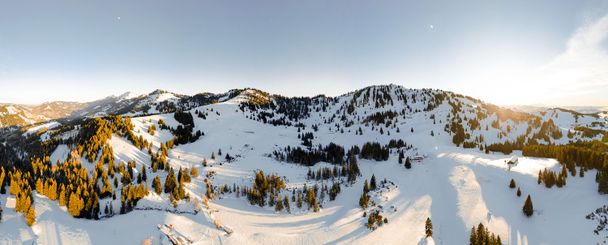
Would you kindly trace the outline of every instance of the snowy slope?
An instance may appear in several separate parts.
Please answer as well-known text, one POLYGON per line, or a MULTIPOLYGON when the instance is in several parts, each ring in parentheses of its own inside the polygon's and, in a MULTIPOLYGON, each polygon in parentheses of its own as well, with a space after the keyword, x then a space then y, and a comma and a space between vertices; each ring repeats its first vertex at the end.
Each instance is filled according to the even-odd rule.
MULTIPOLYGON (((309 167, 277 161, 267 155, 282 147, 300 145, 299 132, 314 132, 313 145, 335 143, 348 148, 372 141, 386 144, 392 139, 402 139, 413 146, 405 154, 427 156, 408 170, 397 163, 397 153, 393 152, 387 161, 358 160, 362 175, 353 185, 342 185, 342 191, 333 202, 325 198, 320 212, 315 213, 305 207, 300 209, 291 203, 291 212, 275 212, 274 208, 253 206, 243 197, 228 193, 210 201, 208 208, 196 214, 181 214, 152 210, 141 210, 96 221, 71 218, 62 207, 40 195, 35 196, 37 223, 32 227, 27 227, 22 216, 5 207, 4 220, 0 225, 0 242, 59 244, 134 244, 149 239, 155 243, 168 242, 155 227, 159 224, 173 224, 180 233, 200 244, 467 244, 470 229, 481 222, 493 232, 500 235, 504 244, 596 244, 603 238, 592 233, 596 225, 584 216, 605 203, 605 197, 598 194, 593 171, 588 171, 584 178, 569 177, 566 187, 549 189, 537 184, 537 172, 545 168, 559 170, 559 163, 553 159, 523 157, 518 150, 511 155, 519 156, 519 163, 509 170, 505 161, 512 157, 498 153, 485 154, 477 148, 465 149, 454 145, 444 125, 453 119, 453 108, 447 100, 463 103, 458 117, 473 118, 486 110, 482 102, 463 97, 454 96, 430 107, 440 90, 415 90, 389 85, 368 88, 334 98, 316 97, 300 118, 288 118, 287 113, 279 112, 280 100, 255 90, 245 90, 236 96, 222 98, 221 102, 188 108, 194 117, 195 131, 200 130, 205 133, 198 141, 169 149, 168 162, 175 169, 197 167, 200 174, 185 186, 192 198, 200 201, 206 190, 205 176, 209 174, 214 185, 251 185, 256 170, 282 175, 287 183, 287 194, 294 188, 323 183, 305 178, 309 167), (372 176, 395 183, 385 190, 372 193, 373 199, 382 207, 382 214, 389 222, 373 231, 366 228, 367 218, 361 217, 379 206, 362 210, 358 204, 364 181, 372 176), (367 120, 374 112, 404 111, 393 118, 392 126, 367 120), (528 218, 522 214, 522 206, 528 193, 533 197, 534 215, 528 218), (254 100, 269 103, 278 107, 261 107, 257 110, 243 109, 241 103, 254 100), (425 239, 424 222, 429 216, 435 225, 433 238, 425 239), (524 193, 519 198, 508 185, 513 178, 524 193), (218 222, 234 231, 229 235, 215 227, 214 222, 218 222), (264 112, 275 112, 266 123, 256 118, 264 112), (381 106, 374 97, 385 92, 387 104, 381 106), (272 125, 269 120, 284 118, 291 124, 272 125), (220 148, 223 154, 212 161, 211 152, 217 154, 220 148), (228 154, 236 158, 228 163, 223 157, 228 154), (205 114, 205 118, 198 117, 196 112, 205 114), (208 166, 202 167, 203 160, 207 160, 208 166), (355 133, 360 127, 363 134, 355 133)), ((499 115, 490 114, 480 121, 478 130, 462 123, 471 139, 482 136, 485 144, 506 142, 526 133, 529 121, 504 120, 498 129, 491 126, 499 115)), ((171 127, 179 126, 172 113, 160 113, 155 115, 133 117, 134 133, 153 143, 152 150, 156 153, 161 144, 173 138, 170 131, 157 129, 153 136, 147 129, 162 120, 171 127)), ((587 116, 575 117, 570 111, 550 110, 537 116, 544 122, 550 119, 565 133, 562 138, 550 140, 557 143, 568 143, 566 132, 581 124, 589 126, 606 118, 587 116)), ((114 134, 108 142, 112 147, 117 162, 135 160, 138 169, 151 163, 148 151, 136 148, 126 139, 114 134)), ((166 194, 159 196, 152 193, 145 197, 138 206, 170 208, 166 194)), ((66 159, 70 148, 62 143, 51 155, 52 162, 66 159)), ((178 210, 192 211, 194 204, 181 203, 178 210)), ((165 171, 148 174, 149 180, 158 174, 164 181, 165 171)), ((320 163, 309 168, 313 170, 333 165, 320 163)), ((175 99, 170 95, 158 95, 163 101, 175 99)), ((0 202, 5 203, 8 195, 0 195, 0 202)), ((88 169, 93 169, 94 165, 85 161, 88 169)), ((108 198, 99 203, 113 202, 108 198)))

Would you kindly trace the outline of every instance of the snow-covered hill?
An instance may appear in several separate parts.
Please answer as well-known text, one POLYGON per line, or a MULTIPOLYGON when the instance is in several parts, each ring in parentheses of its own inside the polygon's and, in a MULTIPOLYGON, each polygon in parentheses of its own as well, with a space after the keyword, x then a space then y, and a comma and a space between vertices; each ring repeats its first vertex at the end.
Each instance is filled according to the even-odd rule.
MULTIPOLYGON (((597 223, 584 217, 604 204, 607 197, 599 194, 594 169, 585 170, 584 177, 568 176, 566 186, 549 188, 537 182, 537 173, 545 169, 560 172, 561 164, 554 159, 523 156, 520 147, 526 144, 566 144, 570 142, 608 139, 606 117, 601 114, 585 114, 563 109, 550 109, 529 113, 498 107, 473 98, 445 91, 429 89, 408 89, 394 84, 368 87, 336 97, 288 98, 253 89, 233 90, 223 94, 204 94, 185 96, 158 90, 147 95, 111 97, 80 110, 83 117, 99 117, 118 114, 130 117, 129 123, 123 118, 107 117, 104 122, 120 121, 133 127, 128 131, 115 129, 105 141, 95 143, 106 144, 116 166, 132 165, 133 179, 145 169, 150 190, 135 206, 135 210, 119 215, 124 174, 115 173, 120 182, 113 186, 117 198, 99 198, 101 220, 77 219, 71 217, 66 208, 35 190, 33 196, 37 223, 30 227, 25 224, 23 215, 10 208, 14 195, 0 194, 0 199, 4 212, 0 228, 0 243, 91 244, 169 243, 168 238, 156 226, 165 224, 173 226, 172 234, 202 244, 467 244, 472 227, 482 223, 505 244, 595 244, 603 241, 607 231, 594 235, 597 223), (152 190, 152 179, 158 176, 164 184, 170 170, 153 171, 164 148, 166 152, 166 163, 175 171, 197 169, 198 174, 183 186, 190 199, 171 202, 171 193, 156 194, 152 190), (275 174, 285 181, 285 187, 272 195, 289 200, 289 211, 274 206, 253 204, 245 195, 256 182, 256 173, 261 170, 266 174, 275 174), (311 177, 309 172, 340 171, 352 161, 346 155, 334 162, 313 159, 330 159, 329 155, 348 154, 370 142, 377 143, 388 152, 388 157, 374 160, 362 154, 354 154, 360 173, 353 181, 338 173, 328 177, 311 177), (320 209, 317 213, 305 203, 298 208, 297 196, 314 188, 320 209), (373 175, 378 187, 368 193, 370 201, 367 208, 360 207, 360 196, 373 175), (298 146, 312 162, 294 163, 287 155, 298 146), (534 202, 534 214, 528 218, 521 212, 524 201, 529 194, 534 202), (368 217, 376 212, 387 220, 368 228, 368 217), (428 217, 433 221, 433 238, 425 237, 425 221, 428 217), (338 185, 340 190, 334 201, 329 197, 332 187, 338 185), (182 110, 192 115, 192 125, 177 112, 182 110), (411 168, 405 168, 401 154, 411 160, 411 168), (513 156, 517 156, 517 165, 506 164, 513 156), (329 151, 322 150, 332 143, 338 146, 329 151), (517 188, 507 186, 512 178, 517 188), (186 138, 183 129, 190 129, 186 138), (312 157, 315 151, 324 152, 312 157), (518 187, 522 196, 515 194, 518 187)), ((25 127, 18 136, 6 137, 3 150, 30 157, 43 152, 49 156, 48 163, 53 165, 69 159, 78 159, 90 176, 99 176, 96 164, 107 170, 109 164, 96 157, 93 162, 88 160, 87 149, 78 150, 90 140, 84 132, 93 119, 25 127), (44 147, 14 142, 36 142, 45 141, 44 147)), ((27 157, 16 157, 28 164, 27 157)), ((103 180, 95 183, 101 188, 103 180)))

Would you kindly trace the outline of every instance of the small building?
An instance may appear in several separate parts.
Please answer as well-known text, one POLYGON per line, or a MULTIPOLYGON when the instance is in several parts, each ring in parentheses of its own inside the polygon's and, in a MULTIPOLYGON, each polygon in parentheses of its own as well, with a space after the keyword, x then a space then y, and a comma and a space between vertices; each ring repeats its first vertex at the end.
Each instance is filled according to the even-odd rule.
POLYGON ((507 164, 514 166, 517 165, 518 161, 518 157, 516 156, 512 156, 507 162, 507 164))
POLYGON ((515 166, 517 166, 518 161, 518 157, 516 156, 512 156, 510 159, 505 161, 507 164, 509 172, 511 168, 515 166))
POLYGON ((417 161, 419 162, 423 160, 425 158, 422 156, 413 156, 409 158, 413 161, 417 161))

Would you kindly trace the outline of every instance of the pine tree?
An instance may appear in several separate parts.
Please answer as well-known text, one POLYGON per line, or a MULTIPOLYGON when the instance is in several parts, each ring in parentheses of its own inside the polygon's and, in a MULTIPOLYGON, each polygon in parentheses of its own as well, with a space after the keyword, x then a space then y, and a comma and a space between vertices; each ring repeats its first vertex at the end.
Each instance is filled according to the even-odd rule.
POLYGON ((84 207, 84 202, 81 197, 77 194, 73 192, 70 195, 69 201, 68 204, 68 211, 71 215, 75 217, 79 217, 81 214, 81 212, 84 207))
MULTIPOLYGON (((283 207, 283 203, 279 198, 276 202, 275 209, 275 211, 279 212, 283 210, 284 206, 283 207)), ((271 197, 271 199, 274 199, 274 197, 271 197)))
POLYGON ((516 187, 516 183, 515 183, 514 179, 511 179, 509 186, 511 189, 515 188, 516 187))
POLYGON ((479 244, 476 242, 478 241, 477 234, 475 227, 473 225, 471 232, 470 238, 469 242, 470 240, 470 245, 475 245, 479 244))
POLYGON ((164 187, 164 192, 166 193, 170 193, 177 189, 177 181, 175 177, 173 169, 170 169, 168 174, 165 180, 164 187))
POLYGON ((162 191, 162 187, 161 183, 160 178, 159 176, 155 176, 154 180, 153 178, 152 186, 154 189, 155 193, 159 194, 160 195, 162 191))
POLYGON ((481 223, 480 222, 478 226, 477 227, 473 226, 471 232, 469 241, 470 245, 502 245, 502 243, 500 237, 491 232, 481 223))
POLYGON ((35 210, 33 206, 30 206, 27 212, 26 213, 26 222, 28 226, 32 226, 35 222, 36 217, 35 212, 35 210))
POLYGON ((520 197, 521 195, 521 191, 519 187, 518 186, 517 192, 517 196, 520 197))
POLYGON ((477 243, 475 244, 484 245, 488 243, 487 240, 488 237, 487 230, 482 223, 480 223, 477 228, 477 243))
POLYGON ((432 237, 433 233, 433 227, 432 222, 430 218, 431 217, 427 217, 427 219, 425 223, 425 231, 426 237, 432 237))
POLYGON ((283 199, 283 204, 288 213, 291 213, 289 199, 286 194, 283 199))
POLYGON ((363 193, 368 193, 370 189, 368 183, 368 182, 366 179, 364 182, 363 193))
POLYGON ((142 176, 141 178, 143 182, 146 182, 147 180, 147 175, 146 170, 144 165, 142 165, 141 172, 142 176))
POLYGON ((363 193, 360 198, 359 203, 359 204, 362 209, 366 209, 368 206, 369 199, 369 195, 367 193, 363 193))
POLYGON ((405 166, 406 169, 410 169, 412 166, 411 161, 409 157, 406 157, 404 166, 405 166))
POLYGON ((523 212, 525 215, 529 217, 532 216, 533 212, 533 206, 532 201, 530 195, 528 195, 528 196, 523 207, 523 212))
POLYGON ((41 194, 43 194, 43 189, 44 189, 42 180, 39 177, 36 182, 35 188, 36 186, 36 191, 41 194))
POLYGON ((66 193, 64 188, 62 184, 60 195, 59 193, 59 205, 61 206, 65 206, 66 204, 66 193))
POLYGON ((303 203, 302 202, 302 197, 300 192, 298 192, 297 197, 297 206, 298 208, 302 208, 303 203))
POLYGON ((372 176, 370 180, 370 190, 376 190, 377 187, 375 175, 372 175, 372 176))
POLYGON ((6 172, 2 166, 0 166, 0 194, 6 194, 5 183, 6 172))

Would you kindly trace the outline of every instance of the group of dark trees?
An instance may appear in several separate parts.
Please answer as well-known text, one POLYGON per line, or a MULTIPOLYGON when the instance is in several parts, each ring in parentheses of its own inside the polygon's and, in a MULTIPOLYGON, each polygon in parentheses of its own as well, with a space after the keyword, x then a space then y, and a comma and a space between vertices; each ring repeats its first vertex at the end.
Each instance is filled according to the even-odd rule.
MULTIPOLYGON (((151 146, 141 135, 136 137, 133 131, 133 125, 129 117, 115 116, 111 116, 104 118, 96 118, 90 119, 84 122, 78 136, 78 144, 76 149, 80 155, 85 156, 89 162, 95 162, 98 157, 98 153, 104 150, 108 150, 109 145, 105 142, 111 138, 113 134, 117 134, 126 138, 135 146, 141 149, 146 148, 150 150, 151 146)), ((112 155, 108 152, 105 154, 112 155)))
MULTIPOLYGON (((32 189, 29 182, 27 178, 31 177, 27 171, 23 177, 21 171, 15 171, 10 178, 10 194, 15 195, 16 197, 15 211, 20 212, 24 214, 26 219, 26 223, 31 226, 35 221, 35 209, 33 205, 34 200, 32 194, 32 189)), ((4 175, 3 177, 4 172, 3 169, 1 174, 0 172, 0 181, 3 181, 4 175)))
MULTIPOLYGON (((2 170, 3 175, 9 177, 0 179, 0 193, 5 187, 6 183, 10 183, 11 193, 16 196, 19 205, 18 210, 26 215, 26 219, 30 225, 35 221, 35 211, 32 206, 33 202, 32 194, 34 190, 38 193, 46 196, 51 200, 58 200, 60 206, 66 206, 69 214, 77 218, 96 219, 100 218, 100 199, 109 198, 116 199, 118 190, 121 203, 120 213, 126 213, 130 211, 136 206, 138 201, 148 193, 148 185, 146 169, 143 165, 141 170, 135 173, 135 162, 131 160, 128 164, 122 163, 116 164, 112 148, 107 142, 114 134, 128 139, 135 146, 141 149, 147 148, 152 158, 152 168, 155 173, 159 169, 166 169, 169 173, 165 182, 165 192, 170 194, 172 201, 188 198, 183 188, 183 184, 189 182, 191 172, 180 169, 176 178, 173 169, 168 168, 166 159, 168 150, 175 145, 172 140, 162 144, 160 149, 156 154, 152 153, 151 144, 140 136, 136 137, 133 131, 133 125, 128 117, 110 116, 111 117, 87 119, 83 122, 79 133, 74 140, 75 148, 66 161, 52 165, 48 157, 41 157, 31 156, 29 167, 21 168, 14 167, 8 171, 2 170), (92 175, 80 164, 79 155, 96 165, 92 175)), ((153 190, 158 193, 161 187, 160 180, 157 176, 152 183, 153 190)), ((112 215, 114 211, 109 201, 104 210, 106 215, 112 215)), ((179 120, 191 125, 187 116, 178 116, 179 120)), ((164 123, 158 122, 162 129, 164 123)))
POLYGON ((251 205, 256 205, 263 207, 267 205, 275 208, 275 211, 280 212, 284 210, 291 213, 291 208, 290 203, 294 203, 297 208, 303 208, 305 203, 309 210, 317 212, 321 209, 321 204, 326 197, 329 197, 329 201, 333 201, 341 191, 340 182, 334 181, 331 186, 324 183, 307 186, 306 184, 300 188, 295 188, 291 189, 291 198, 287 190, 284 179, 274 174, 266 175, 262 170, 256 171, 255 178, 251 186, 231 186, 225 185, 218 188, 217 193, 221 195, 227 193, 235 193, 237 198, 241 196, 245 196, 251 205))
MULTIPOLYGON (((522 209, 524 214, 529 217, 530 216, 533 214, 533 206, 532 202, 531 197, 532 196, 528 195, 526 200, 522 209)), ((510 182, 509 184, 509 188, 514 189, 516 186, 517 188, 516 183, 513 178, 510 182)), ((518 197, 521 196, 521 189, 518 187, 516 194, 518 197)))
POLYGON ((174 136, 174 143, 177 145, 181 144, 185 144, 194 142, 205 134, 199 130, 194 133, 193 132, 194 127, 194 123, 192 115, 190 112, 176 111, 174 114, 174 118, 182 125, 178 125, 175 129, 171 129, 174 136))
POLYGON ((549 170, 546 170, 539 173, 539 185, 541 181, 549 188, 555 184, 559 187, 565 185, 567 174, 566 169, 574 176, 576 173, 576 167, 579 167, 579 174, 584 177, 584 171, 591 169, 597 169, 598 171, 596 178, 598 185, 598 192, 604 194, 608 194, 608 175, 604 174, 608 171, 608 146, 601 142, 597 141, 591 142, 581 142, 571 143, 567 145, 527 145, 523 147, 523 155, 536 157, 555 158, 562 164, 562 170, 559 175, 549 170))
POLYGON ((253 183, 251 187, 243 187, 243 192, 245 192, 250 203, 253 205, 257 204, 261 207, 266 206, 268 197, 270 194, 272 201, 276 200, 274 197, 279 194, 281 190, 285 189, 286 185, 284 179, 274 174, 266 175, 260 170, 255 173, 255 178, 253 183))
POLYGON ((364 159, 368 159, 378 161, 384 161, 388 160, 390 151, 388 146, 381 146, 379 143, 375 142, 368 142, 363 145, 359 153, 359 156, 364 159))
POLYGON ((487 226, 486 228, 482 223, 478 223, 480 224, 476 227, 478 228, 472 227, 470 237, 470 245, 501 245, 503 244, 499 235, 496 235, 488 230, 487 226))
POLYGON ((314 136, 312 132, 306 132, 308 133, 304 133, 298 134, 298 138, 302 140, 302 145, 307 147, 310 148, 312 147, 312 141, 314 138, 314 136))
POLYGON ((377 142, 366 142, 360 149, 359 146, 354 146, 347 152, 345 152, 343 147, 334 143, 330 143, 326 146, 310 147, 308 149, 300 147, 295 147, 287 146, 281 151, 274 151, 273 154, 274 158, 280 161, 284 161, 302 164, 308 166, 312 166, 320 162, 326 162, 336 164, 343 164, 347 157, 355 156, 359 156, 360 158, 378 161, 384 161, 388 160, 391 148, 412 148, 401 139, 399 140, 391 140, 387 145, 381 145, 377 142))
POLYGON ((344 163, 345 159, 345 151, 343 147, 333 143, 331 143, 324 147, 320 145, 316 148, 308 149, 304 149, 300 147, 294 147, 288 146, 284 148, 283 153, 276 151, 273 152, 274 157, 278 160, 283 161, 302 164, 308 166, 312 166, 319 162, 326 162, 334 164, 340 164, 344 163))
POLYGON ((338 165, 331 167, 323 167, 316 170, 318 171, 313 171, 310 169, 308 169, 308 173, 306 175, 306 179, 311 180, 318 180, 316 181, 325 180, 335 180, 341 177, 349 177, 348 179, 352 181, 360 174, 359 169, 356 163, 356 160, 352 160, 353 163, 346 163, 338 165))
POLYGON ((369 205, 370 195, 369 197, 369 192, 377 189, 377 185, 375 175, 372 175, 372 176, 369 183, 369 185, 367 180, 365 180, 363 188, 363 192, 359 200, 359 204, 362 209, 366 209, 369 205))
POLYGON ((398 163, 400 164, 404 164, 404 167, 407 169, 411 169, 412 165, 411 163, 411 159, 407 156, 405 156, 403 151, 400 151, 399 154, 398 159, 398 163))
POLYGON ((566 182, 567 174, 564 167, 562 167, 562 171, 559 173, 557 173, 553 171, 546 168, 538 173, 538 181, 537 179, 538 184, 544 183, 544 184, 547 188, 551 188, 555 185, 559 188, 560 188, 566 185, 566 182))
POLYGON ((176 178, 174 169, 170 168, 166 177, 164 184, 164 192, 170 194, 170 199, 175 201, 183 199, 189 199, 189 196, 185 192, 184 188, 184 184, 190 182, 191 178, 187 170, 179 169, 177 178, 176 178))
POLYGON ((375 125, 384 125, 388 128, 394 117, 398 116, 398 113, 394 111, 386 111, 384 112, 377 112, 369 116, 363 120, 363 123, 371 123, 375 125))
POLYGON ((511 179, 510 183, 509 184, 509 188, 514 189, 516 187, 518 188, 516 194, 518 197, 521 196, 521 189, 518 187, 517 187, 515 182, 514 179, 511 179))
POLYGON ((130 212, 136 206, 138 201, 148 194, 148 187, 145 182, 138 185, 130 184, 124 185, 121 190, 121 204, 120 214, 124 214, 130 212))
POLYGON ((299 125, 300 120, 309 117, 312 112, 327 111, 328 106, 334 99, 320 95, 312 98, 306 97, 293 97, 289 98, 276 95, 270 96, 269 94, 256 90, 254 95, 249 97, 248 101, 242 102, 239 109, 244 112, 246 109, 254 113, 251 119, 275 126, 292 126, 299 125))
POLYGON ((103 176, 97 174, 92 179, 88 174, 86 168, 82 167, 78 161, 73 160, 60 163, 51 167, 48 157, 44 159, 32 159, 32 170, 24 172, 18 169, 13 169, 10 174, 10 193, 17 197, 18 209, 26 213, 26 220, 30 224, 34 222, 35 215, 33 209, 29 210, 33 202, 32 195, 33 189, 39 194, 47 196, 51 200, 58 200, 60 206, 66 206, 70 215, 80 218, 95 219, 99 219, 99 195, 102 191, 97 184, 103 176))
POLYGON ((383 216, 381 215, 379 210, 377 210, 370 212, 370 214, 368 216, 368 220, 366 226, 367 228, 371 230, 375 230, 376 228, 381 226, 386 223, 388 223, 388 219, 387 218, 383 218, 383 216))

